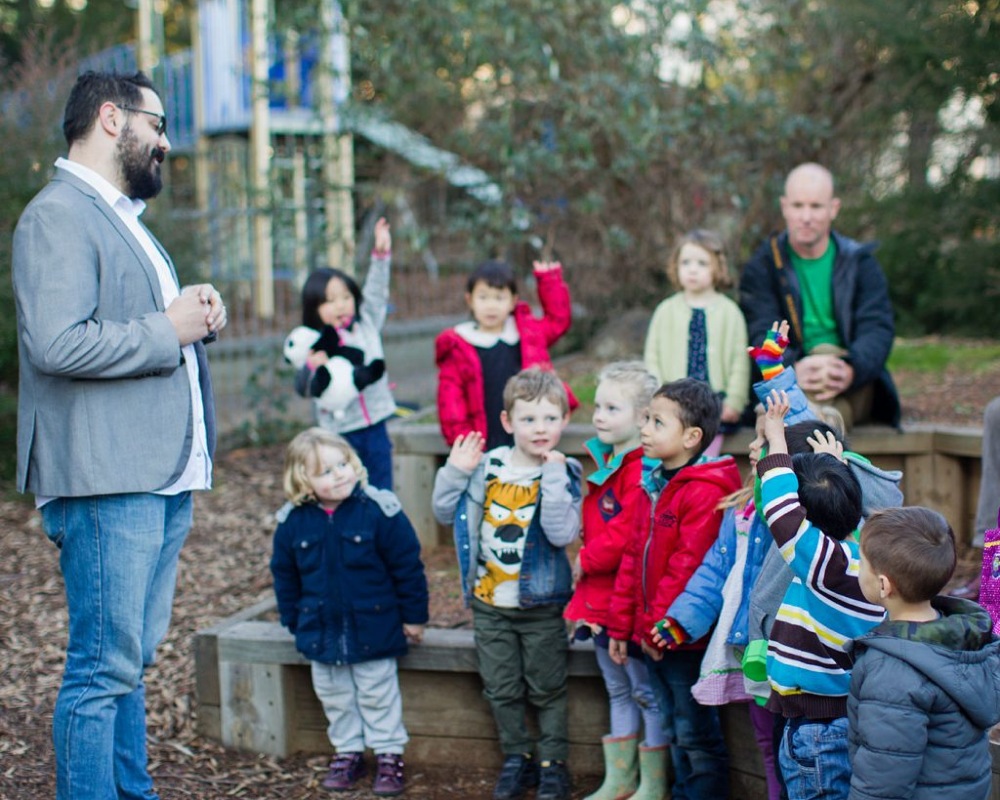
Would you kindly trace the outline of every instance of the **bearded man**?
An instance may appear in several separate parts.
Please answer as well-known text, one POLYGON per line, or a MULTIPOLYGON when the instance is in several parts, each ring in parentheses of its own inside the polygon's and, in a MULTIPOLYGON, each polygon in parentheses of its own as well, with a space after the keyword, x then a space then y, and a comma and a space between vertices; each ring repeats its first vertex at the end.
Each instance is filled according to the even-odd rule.
POLYGON ((139 219, 147 201, 162 189, 161 165, 170 148, 162 102, 146 76, 87 72, 79 77, 66 104, 63 127, 69 153, 56 161, 54 177, 23 211, 13 238, 13 268, 19 353, 17 488, 34 494, 47 536, 58 547, 69 616, 69 636, 64 674, 53 717, 57 799, 158 798, 147 768, 144 675, 169 624, 179 552, 192 522, 192 491, 210 489, 215 436, 214 407, 203 340, 211 340, 227 323, 221 295, 208 283, 180 288, 170 257, 139 219))

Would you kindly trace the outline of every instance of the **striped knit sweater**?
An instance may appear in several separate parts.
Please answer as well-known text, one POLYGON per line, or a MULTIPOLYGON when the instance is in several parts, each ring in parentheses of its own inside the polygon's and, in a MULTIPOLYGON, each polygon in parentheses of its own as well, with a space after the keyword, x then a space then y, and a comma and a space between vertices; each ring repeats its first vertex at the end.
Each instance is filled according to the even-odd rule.
POLYGON ((844 541, 838 541, 822 532, 806 519, 806 509, 799 503, 797 478, 792 468, 792 458, 785 454, 774 454, 763 459, 756 465, 762 480, 761 492, 764 516, 783 557, 796 574, 786 593, 773 626, 768 646, 767 671, 772 691, 767 708, 784 716, 829 719, 845 716, 852 661, 845 649, 852 639, 864 634, 883 620, 883 609, 866 601, 859 585, 859 544, 853 536, 844 541))

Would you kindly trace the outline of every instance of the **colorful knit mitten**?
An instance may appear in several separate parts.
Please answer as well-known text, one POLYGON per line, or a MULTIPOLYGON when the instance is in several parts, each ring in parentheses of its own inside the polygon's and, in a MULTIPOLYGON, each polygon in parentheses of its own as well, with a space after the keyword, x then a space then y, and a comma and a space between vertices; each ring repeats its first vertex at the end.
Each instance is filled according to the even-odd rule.
POLYGON ((668 616, 654 624, 656 628, 663 640, 662 647, 668 650, 672 650, 685 643, 688 639, 687 633, 677 621, 671 617, 668 616))
POLYGON ((762 376, 765 381, 769 381, 781 374, 784 369, 782 362, 783 354, 789 343, 789 338, 780 335, 778 331, 772 329, 767 332, 764 342, 760 347, 750 347, 750 353, 756 362, 761 371, 762 376))

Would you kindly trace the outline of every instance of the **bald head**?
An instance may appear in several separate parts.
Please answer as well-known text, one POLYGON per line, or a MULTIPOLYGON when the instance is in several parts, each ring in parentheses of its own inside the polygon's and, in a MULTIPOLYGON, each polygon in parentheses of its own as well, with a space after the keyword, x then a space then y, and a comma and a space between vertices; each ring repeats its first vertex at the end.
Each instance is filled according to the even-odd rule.
POLYGON ((784 194, 781 199, 781 208, 787 227, 790 245, 795 252, 804 258, 816 259, 822 256, 829 245, 830 232, 840 207, 840 201, 834 195, 834 183, 832 174, 824 167, 815 163, 804 163, 794 168, 786 178, 784 194))

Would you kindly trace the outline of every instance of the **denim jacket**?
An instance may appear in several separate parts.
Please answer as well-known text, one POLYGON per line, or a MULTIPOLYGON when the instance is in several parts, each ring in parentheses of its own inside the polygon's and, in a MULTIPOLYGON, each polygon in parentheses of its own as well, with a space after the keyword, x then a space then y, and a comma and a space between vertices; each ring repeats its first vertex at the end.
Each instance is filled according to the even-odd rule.
MULTIPOLYGON (((576 459, 567 458, 566 464, 550 463, 543 464, 538 508, 528 528, 519 581, 519 603, 521 608, 567 603, 572 593, 571 569, 564 549, 579 535, 582 503, 581 486, 582 467, 576 459)), ((485 493, 485 468, 483 462, 470 474, 446 462, 436 475, 432 499, 433 513, 442 524, 452 524, 465 602, 469 606, 475 585, 485 493)))
MULTIPOLYGON (((726 510, 717 540, 698 569, 688 582, 684 591, 673 603, 666 614, 677 621, 693 641, 707 635, 718 620, 724 602, 723 587, 735 563, 737 548, 736 517, 744 512, 742 508, 731 508, 726 510)), ((772 541, 767 525, 752 511, 739 608, 726 637, 726 644, 743 647, 748 644, 750 594, 772 541)))

